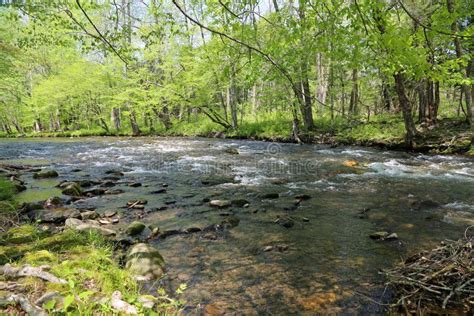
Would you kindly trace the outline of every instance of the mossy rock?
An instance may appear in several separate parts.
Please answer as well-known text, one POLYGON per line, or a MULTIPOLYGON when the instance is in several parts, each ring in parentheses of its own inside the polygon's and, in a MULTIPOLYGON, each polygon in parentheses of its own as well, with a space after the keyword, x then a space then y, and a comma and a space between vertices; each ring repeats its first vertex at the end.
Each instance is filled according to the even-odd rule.
POLYGON ((83 195, 84 192, 80 185, 76 183, 73 182, 69 184, 62 190, 62 194, 72 196, 79 196, 83 195))
POLYGON ((126 268, 139 280, 147 280, 158 279, 162 277, 165 273, 164 264, 164 260, 158 250, 151 246, 147 244, 143 243, 139 243, 132 247, 127 255, 127 259, 126 268))
POLYGON ((60 175, 54 170, 43 170, 34 174, 33 177, 35 179, 39 179, 52 178, 57 177, 60 175))
POLYGON ((126 232, 128 235, 133 236, 139 235, 146 227, 147 226, 143 223, 138 221, 134 221, 127 227, 126 232))

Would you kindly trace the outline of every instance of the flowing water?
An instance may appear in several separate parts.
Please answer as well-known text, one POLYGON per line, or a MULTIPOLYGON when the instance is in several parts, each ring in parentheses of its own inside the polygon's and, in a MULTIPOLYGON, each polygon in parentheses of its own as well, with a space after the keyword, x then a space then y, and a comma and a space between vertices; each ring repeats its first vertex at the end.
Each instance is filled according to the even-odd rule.
POLYGON ((161 138, 88 138, 84 139, 68 139, 0 140, 0 163, 14 163, 52 167, 60 173, 59 179, 39 181, 26 178, 28 189, 17 198, 26 201, 40 200, 59 193, 53 186, 61 180, 102 179, 107 169, 120 169, 126 173, 118 187, 125 190, 124 194, 97 197, 75 203, 77 207, 94 207, 98 212, 119 208, 125 224, 139 215, 145 223, 158 225, 162 231, 195 227, 203 228, 221 221, 232 214, 240 219, 239 226, 221 231, 177 235, 152 241, 167 261, 168 287, 174 289, 184 282, 188 288, 182 296, 187 314, 194 314, 204 306, 209 314, 227 312, 241 314, 299 314, 321 312, 382 312, 382 306, 373 302, 387 300, 388 293, 384 294, 379 270, 387 268, 413 252, 433 246, 441 240, 460 238, 468 225, 474 223, 474 159, 453 156, 431 156, 353 147, 332 148, 312 145, 276 144, 260 142, 206 139, 161 138), (210 207, 207 199, 246 199, 249 207, 231 207, 221 210, 210 207), (147 199, 146 211, 128 211, 122 208, 129 199, 147 199), (368 236, 375 231, 396 232, 400 239, 392 241, 375 241, 368 236), (286 228, 277 222, 278 218, 294 222, 293 227, 286 228), (294 197, 304 193, 312 198, 297 203, 294 197), (168 183, 166 194, 149 193, 163 186, 168 183), (127 181, 141 182, 143 186, 135 188, 127 187, 127 181), (222 182, 215 185, 203 184, 202 179, 222 182), (264 198, 269 193, 279 193, 279 198, 264 198), (237 149, 238 155, 230 151, 230 147, 237 149))

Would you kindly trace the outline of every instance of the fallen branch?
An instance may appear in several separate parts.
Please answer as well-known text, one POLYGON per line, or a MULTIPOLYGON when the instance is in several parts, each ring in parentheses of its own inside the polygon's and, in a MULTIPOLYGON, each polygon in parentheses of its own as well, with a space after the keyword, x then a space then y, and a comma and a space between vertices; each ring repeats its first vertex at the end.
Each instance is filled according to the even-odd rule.
POLYGON ((0 267, 0 275, 3 275, 8 278, 30 277, 36 277, 41 279, 52 283, 63 284, 67 284, 66 280, 58 278, 52 274, 43 270, 48 270, 48 266, 33 267, 28 265, 24 265, 24 266, 20 268, 14 267, 9 264, 5 265, 0 267))
POLYGON ((9 294, 8 296, 4 297, 0 297, 0 306, 4 306, 20 304, 21 307, 24 312, 31 316, 47 316, 48 314, 43 310, 39 307, 30 302, 24 295, 20 294, 9 294))

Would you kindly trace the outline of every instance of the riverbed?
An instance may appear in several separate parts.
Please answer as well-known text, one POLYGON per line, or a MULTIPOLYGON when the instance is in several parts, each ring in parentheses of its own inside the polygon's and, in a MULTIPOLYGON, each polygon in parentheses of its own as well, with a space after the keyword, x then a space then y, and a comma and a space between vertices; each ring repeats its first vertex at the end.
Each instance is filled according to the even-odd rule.
POLYGON ((123 224, 139 218, 147 224, 154 224, 164 231, 181 231, 191 228, 202 228, 219 223, 231 216, 240 219, 238 226, 227 229, 175 235, 151 241, 165 258, 167 271, 166 286, 171 290, 184 283, 188 286, 182 297, 186 313, 193 314, 204 309, 209 313, 272 314, 382 312, 383 306, 376 303, 388 301, 390 293, 384 290, 379 270, 388 268, 414 252, 431 247, 443 239, 458 239, 474 220, 474 159, 460 156, 425 155, 356 147, 338 147, 195 138, 108 138, 0 140, 0 164, 17 164, 51 168, 59 172, 58 179, 34 180, 26 175, 23 179, 28 189, 16 197, 21 202, 39 201, 62 193, 55 185, 64 180, 104 179, 106 170, 119 170, 125 174, 114 187, 123 190, 122 194, 100 196, 74 202, 75 208, 93 208, 100 213, 109 210, 119 210, 123 224), (149 201, 143 211, 123 209, 128 200, 143 199, 149 201), (368 236, 377 231, 396 233, 398 240, 373 240, 368 236), (246 201, 223 208, 210 207, 209 200, 246 201), (129 183, 140 183, 140 187, 130 187, 129 183))

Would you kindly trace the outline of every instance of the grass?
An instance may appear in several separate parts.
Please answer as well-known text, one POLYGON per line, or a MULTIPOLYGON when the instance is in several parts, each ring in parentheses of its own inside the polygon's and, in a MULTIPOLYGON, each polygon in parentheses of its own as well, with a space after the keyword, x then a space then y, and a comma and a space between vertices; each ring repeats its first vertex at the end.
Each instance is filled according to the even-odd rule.
POLYGON ((58 291, 64 299, 64 303, 56 302, 47 302, 42 306, 45 310, 62 314, 90 315, 95 314, 114 314, 109 302, 113 292, 120 291, 123 295, 122 299, 138 308, 142 314, 155 315, 164 311, 177 311, 180 303, 169 298, 161 292, 157 292, 153 297, 162 303, 159 310, 151 311, 142 306, 139 300, 141 287, 130 273, 119 265, 113 243, 98 234, 92 233, 81 233, 70 230, 66 230, 60 233, 52 235, 44 232, 38 226, 29 224, 11 229, 2 235, 3 244, 0 248, 0 263, 4 265, 7 261, 17 265, 28 264, 32 266, 48 265, 52 274, 67 281, 67 284, 59 284, 45 283, 34 278, 25 278, 18 281, 25 287, 27 295, 32 301, 47 292, 58 291), (20 241, 19 237, 29 236, 29 237, 20 241))
POLYGON ((3 201, 7 201, 12 199, 16 191, 14 185, 4 177, 0 176, 0 202, 3 201))

